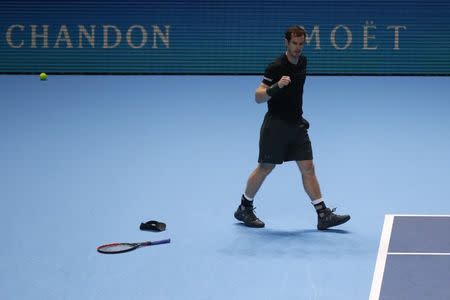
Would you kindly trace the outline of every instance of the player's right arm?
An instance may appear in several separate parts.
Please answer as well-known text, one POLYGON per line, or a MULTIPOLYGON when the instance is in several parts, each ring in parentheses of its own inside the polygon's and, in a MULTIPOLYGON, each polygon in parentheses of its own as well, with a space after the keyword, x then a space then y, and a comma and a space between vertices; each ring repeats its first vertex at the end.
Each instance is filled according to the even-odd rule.
POLYGON ((271 97, 272 96, 267 95, 266 91, 269 86, 263 83, 261 83, 258 87, 255 92, 255 101, 258 103, 263 103, 268 101, 271 97))
POLYGON ((265 83, 267 81, 265 77, 264 80, 258 87, 255 92, 255 101, 258 103, 263 103, 268 101, 275 94, 281 89, 283 88, 290 83, 290 77, 288 76, 282 76, 282 78, 277 82, 272 85, 269 85, 265 83))

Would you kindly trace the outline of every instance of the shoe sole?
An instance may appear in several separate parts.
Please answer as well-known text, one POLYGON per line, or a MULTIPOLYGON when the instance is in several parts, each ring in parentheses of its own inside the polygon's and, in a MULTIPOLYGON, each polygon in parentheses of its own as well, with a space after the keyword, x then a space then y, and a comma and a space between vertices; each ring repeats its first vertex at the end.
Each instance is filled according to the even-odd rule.
POLYGON ((349 215, 348 218, 344 219, 341 222, 331 225, 332 226, 322 227, 317 226, 317 229, 320 230, 325 230, 329 228, 341 225, 345 223, 351 219, 351 218, 349 215))

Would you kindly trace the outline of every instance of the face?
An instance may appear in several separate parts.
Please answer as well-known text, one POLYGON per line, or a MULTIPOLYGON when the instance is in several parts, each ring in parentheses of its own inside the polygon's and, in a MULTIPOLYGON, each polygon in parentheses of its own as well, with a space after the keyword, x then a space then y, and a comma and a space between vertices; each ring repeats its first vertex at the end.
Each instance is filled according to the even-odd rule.
POLYGON ((285 43, 287 50, 288 54, 293 57, 299 57, 302 52, 303 46, 304 46, 305 38, 304 36, 296 37, 298 36, 292 36, 290 41, 288 42, 285 38, 285 43))

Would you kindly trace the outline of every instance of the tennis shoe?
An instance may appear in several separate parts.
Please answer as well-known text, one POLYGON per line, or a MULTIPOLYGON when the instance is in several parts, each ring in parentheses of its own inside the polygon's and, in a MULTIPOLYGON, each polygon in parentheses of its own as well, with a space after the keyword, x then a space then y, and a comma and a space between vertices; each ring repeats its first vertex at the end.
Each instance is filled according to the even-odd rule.
POLYGON ((318 219, 317 229, 320 230, 325 230, 331 227, 340 225, 347 222, 349 219, 350 221, 350 215, 339 215, 334 213, 336 209, 334 207, 332 210, 329 208, 325 208, 324 210, 319 212, 318 219))
POLYGON ((234 214, 234 217, 238 220, 243 222, 245 226, 256 228, 261 228, 265 226, 265 224, 254 214, 255 207, 251 206, 250 207, 246 207, 242 205, 239 205, 239 206, 234 214))

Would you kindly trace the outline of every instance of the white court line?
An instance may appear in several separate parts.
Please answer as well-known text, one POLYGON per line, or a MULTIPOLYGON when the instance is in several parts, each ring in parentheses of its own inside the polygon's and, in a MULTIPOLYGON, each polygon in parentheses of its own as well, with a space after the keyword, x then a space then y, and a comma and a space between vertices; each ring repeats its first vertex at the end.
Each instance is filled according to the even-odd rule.
POLYGON ((426 253, 420 252, 414 253, 416 252, 389 252, 386 254, 391 255, 408 255, 412 256, 416 255, 429 256, 450 256, 450 253, 426 253))
POLYGON ((450 215, 427 215, 411 214, 392 214, 392 216, 398 217, 396 216, 405 217, 403 216, 410 217, 450 217, 450 215))
POLYGON ((376 263, 374 273, 369 300, 379 300, 381 289, 382 281, 384 273, 387 255, 450 255, 450 253, 412 253, 388 252, 389 245, 392 229, 394 218, 395 217, 441 217, 450 218, 450 215, 424 215, 416 214, 387 214, 384 221, 376 263))
POLYGON ((378 300, 380 295, 381 287, 385 266, 391 234, 393 225, 394 215, 386 215, 384 221, 378 252, 374 273, 369 300, 378 300))

